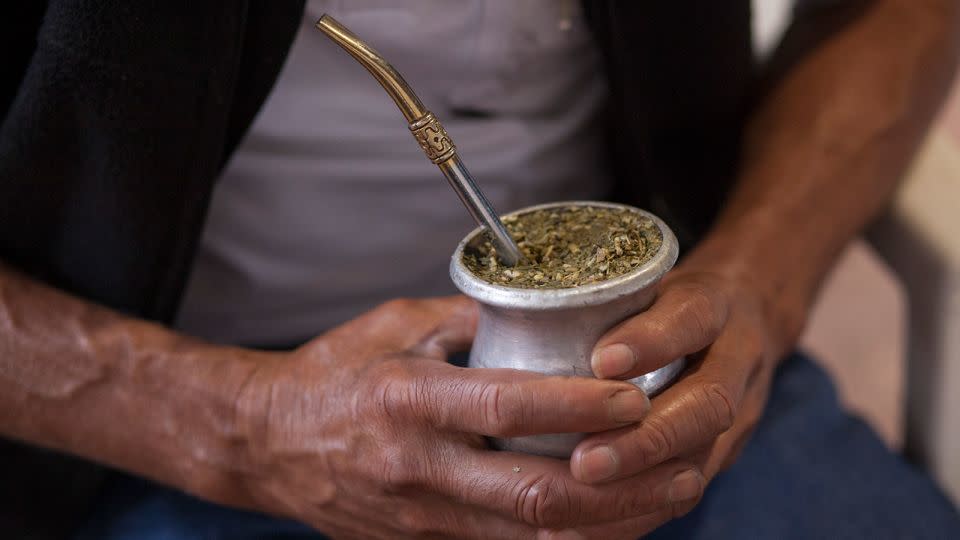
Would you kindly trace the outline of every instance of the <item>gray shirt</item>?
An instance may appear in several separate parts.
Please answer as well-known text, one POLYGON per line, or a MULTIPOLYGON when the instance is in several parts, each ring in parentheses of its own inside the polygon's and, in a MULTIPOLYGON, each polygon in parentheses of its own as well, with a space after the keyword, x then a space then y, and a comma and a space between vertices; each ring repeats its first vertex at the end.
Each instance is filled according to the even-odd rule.
POLYGON ((475 226, 435 166, 422 155, 394 104, 367 71, 312 26, 323 12, 331 13, 384 55, 400 71, 426 104, 444 123, 468 167, 499 212, 552 200, 596 198, 607 189, 597 117, 606 95, 598 56, 576 3, 565 0, 420 0, 400 3, 386 0, 309 0, 303 22, 275 88, 218 183, 177 326, 184 331, 219 342, 268 345, 291 344, 328 329, 392 297, 453 294, 446 268, 454 247, 475 226))

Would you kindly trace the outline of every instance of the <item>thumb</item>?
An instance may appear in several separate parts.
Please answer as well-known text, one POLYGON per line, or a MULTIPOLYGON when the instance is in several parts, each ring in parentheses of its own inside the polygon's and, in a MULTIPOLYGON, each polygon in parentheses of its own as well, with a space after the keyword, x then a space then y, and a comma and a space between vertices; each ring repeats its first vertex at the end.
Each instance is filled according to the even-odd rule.
POLYGON ((727 320, 729 307, 724 295, 715 287, 691 279, 682 282, 678 281, 666 286, 650 309, 619 324, 602 337, 596 345, 591 360, 594 373, 598 378, 632 378, 655 370, 682 356, 695 353, 710 345, 719 335, 727 320))
POLYGON ((453 296, 428 300, 436 311, 439 321, 434 329, 423 337, 411 350, 414 354, 426 357, 444 361, 452 354, 469 350, 474 340, 477 327, 478 307, 476 302, 464 296, 453 296))

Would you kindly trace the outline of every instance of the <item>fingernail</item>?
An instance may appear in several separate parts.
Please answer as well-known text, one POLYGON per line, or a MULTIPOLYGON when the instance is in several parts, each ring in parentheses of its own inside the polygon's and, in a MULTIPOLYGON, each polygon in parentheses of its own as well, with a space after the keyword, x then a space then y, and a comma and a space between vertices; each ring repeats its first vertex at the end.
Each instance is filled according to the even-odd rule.
POLYGON ((608 378, 617 377, 625 374, 632 370, 636 363, 636 358, 631 348, 624 344, 614 344, 603 347, 595 352, 591 360, 594 373, 598 378, 608 378))
POLYGON ((580 459, 580 470, 582 480, 586 482, 595 482, 604 480, 610 478, 616 474, 618 470, 618 461, 615 454, 609 446, 605 445, 599 445, 583 453, 580 459))
POLYGON ((675 503, 692 500, 698 498, 701 494, 703 487, 702 477, 695 469, 690 469, 675 475, 672 481, 668 492, 668 496, 671 503, 675 503))
POLYGON ((610 416, 615 422, 629 423, 636 422, 642 419, 650 409, 650 403, 648 398, 645 393, 638 389, 630 389, 619 391, 610 398, 608 403, 610 416))
POLYGON ((537 540, 585 540, 585 537, 575 530, 572 529, 560 530, 559 531, 542 529, 537 534, 537 540))

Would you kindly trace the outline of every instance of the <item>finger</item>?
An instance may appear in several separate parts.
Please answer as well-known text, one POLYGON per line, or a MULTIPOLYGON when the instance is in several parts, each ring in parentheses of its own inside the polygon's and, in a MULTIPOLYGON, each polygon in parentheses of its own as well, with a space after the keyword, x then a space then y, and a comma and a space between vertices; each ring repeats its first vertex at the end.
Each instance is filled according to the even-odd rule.
POLYGON ((635 540, 649 533, 673 518, 673 510, 668 507, 649 514, 618 522, 569 529, 557 530, 541 529, 535 540, 635 540))
POLYGON ((477 313, 477 305, 475 301, 463 295, 453 295, 449 296, 429 298, 417 301, 422 303, 426 309, 430 311, 440 320, 455 318, 459 317, 467 321, 471 321, 475 324, 477 313))
POLYGON ((504 517, 494 512, 452 501, 448 498, 438 496, 424 497, 423 503, 413 508, 405 510, 399 514, 396 525, 397 537, 410 538, 475 539, 532 540, 536 537, 537 531, 535 527, 504 517))
POLYGON ((445 297, 424 299, 399 298, 389 301, 337 327, 322 336, 327 340, 341 340, 348 343, 355 348, 360 347, 369 354, 374 354, 379 351, 395 352, 401 350, 407 350, 419 344, 428 335, 444 325, 463 326, 468 329, 475 325, 475 302, 461 295, 445 297))
POLYGON ((396 363, 394 372, 386 372, 381 398, 388 414, 408 414, 407 418, 426 421, 433 427, 444 430, 500 437, 573 432, 598 432, 617 428, 639 421, 650 408, 646 395, 632 384, 620 381, 605 381, 592 378, 549 376, 521 370, 501 369, 460 368, 448 364, 414 359, 409 361, 396 363))
POLYGON ((773 375, 773 369, 766 369, 753 380, 753 384, 749 384, 737 415, 734 427, 721 435, 712 449, 711 458, 703 463, 701 469, 707 478, 713 478, 717 473, 730 467, 736 461, 752 435, 760 421, 768 399, 771 379, 773 375))
POLYGON ((698 496, 697 498, 670 504, 654 512, 637 517, 616 522, 561 530, 540 529, 535 540, 570 540, 577 539, 588 540, 592 539, 605 540, 635 540, 651 532, 672 519, 683 516, 691 511, 699 502, 702 497, 698 496))
POLYGON ((647 417, 638 425, 588 437, 578 445, 571 458, 571 470, 578 479, 591 483, 603 482, 637 473, 657 464, 690 451, 712 445, 715 439, 733 425, 746 389, 746 385, 759 363, 752 355, 758 354, 745 344, 750 340, 734 324, 709 350, 702 361, 692 369, 690 373, 668 389, 656 399, 647 417))
POLYGON ((476 303, 465 297, 460 296, 441 299, 438 308, 445 313, 445 318, 438 326, 411 349, 414 354, 443 361, 451 355, 469 350, 476 334, 478 311, 476 303))
POLYGON ((589 485, 577 481, 570 473, 566 461, 508 452, 496 452, 472 449, 461 453, 458 459, 447 462, 438 475, 445 493, 469 504, 489 509, 512 519, 535 526, 555 529, 634 518, 686 500, 699 498, 705 482, 697 469, 687 462, 677 460, 663 464, 644 473, 604 486, 589 485))
POLYGON ((707 278, 699 278, 696 282, 688 280, 664 286, 660 295, 650 309, 625 321, 611 330, 597 342, 591 360, 594 374, 599 378, 632 378, 648 373, 666 365, 679 357, 697 352, 708 346, 717 338, 727 319, 728 313, 728 302, 718 288, 710 287, 707 278))

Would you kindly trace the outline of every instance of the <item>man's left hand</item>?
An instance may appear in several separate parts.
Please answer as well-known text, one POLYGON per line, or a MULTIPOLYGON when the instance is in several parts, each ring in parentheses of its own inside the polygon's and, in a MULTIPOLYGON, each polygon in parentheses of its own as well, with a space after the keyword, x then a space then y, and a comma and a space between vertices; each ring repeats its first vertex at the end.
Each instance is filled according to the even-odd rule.
POLYGON ((651 411, 639 424, 593 435, 580 442, 571 459, 572 474, 585 483, 603 483, 634 475, 666 461, 680 458, 700 465, 700 475, 689 472, 677 476, 669 491, 675 518, 694 508, 707 481, 734 461, 763 413, 776 363, 796 338, 782 331, 770 302, 753 280, 716 265, 686 261, 666 277, 651 308, 611 329, 597 344, 592 360, 594 373, 599 378, 627 379, 650 372, 686 355, 690 363, 681 379, 653 400, 651 411))

